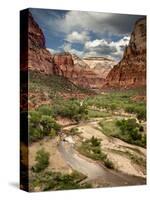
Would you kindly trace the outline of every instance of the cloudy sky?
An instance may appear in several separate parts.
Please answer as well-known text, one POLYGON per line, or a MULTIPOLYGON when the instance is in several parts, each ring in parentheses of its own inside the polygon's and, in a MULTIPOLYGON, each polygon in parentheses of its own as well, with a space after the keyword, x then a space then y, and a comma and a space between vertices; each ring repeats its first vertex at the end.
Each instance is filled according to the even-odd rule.
POLYGON ((43 31, 46 39, 46 47, 53 53, 67 51, 74 53, 81 57, 94 56, 102 56, 109 57, 118 61, 121 59, 124 48, 128 43, 130 38, 130 35, 133 29, 134 24, 137 20, 144 16, 138 15, 131 15, 117 14, 107 13, 72 11, 53 10, 43 9, 29 9, 35 20, 43 31))

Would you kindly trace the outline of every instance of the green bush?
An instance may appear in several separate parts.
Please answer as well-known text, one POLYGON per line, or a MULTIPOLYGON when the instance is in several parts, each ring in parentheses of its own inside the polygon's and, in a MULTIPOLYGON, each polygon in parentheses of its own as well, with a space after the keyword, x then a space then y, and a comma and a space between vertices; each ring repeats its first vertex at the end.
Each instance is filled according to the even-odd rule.
POLYGON ((44 151, 44 149, 40 149, 42 150, 37 151, 35 161, 36 159, 36 163, 32 168, 33 172, 39 173, 40 172, 47 168, 49 164, 49 153, 44 151))
POLYGON ((51 116, 52 115, 52 111, 50 107, 51 106, 45 105, 41 105, 43 106, 38 107, 37 111, 39 111, 42 115, 46 115, 51 116))
POLYGON ((58 101, 58 102, 53 105, 52 110, 53 113, 55 117, 58 116, 66 117, 74 120, 78 122, 83 119, 86 119, 86 117, 88 113, 86 104, 82 104, 81 106, 80 101, 74 100, 74 99, 72 100, 68 100, 61 102, 58 101))
POLYGON ((97 146, 95 147, 99 146, 100 148, 101 142, 100 144, 100 140, 99 140, 93 136, 92 137, 90 141, 92 146, 97 146))
POLYGON ((101 140, 98 140, 100 139, 94 137, 93 135, 91 138, 92 139, 88 139, 83 142, 82 143, 79 147, 78 149, 80 152, 81 153, 86 156, 95 160, 101 160, 107 168, 112 169, 114 169, 114 165, 113 162, 108 159, 106 154, 102 152, 101 147, 101 140))
POLYGON ((146 120, 146 108, 144 104, 140 105, 130 105, 125 108, 125 111, 131 113, 135 113, 136 114, 138 119, 141 120, 146 120))
POLYGON ((106 167, 110 169, 114 169, 114 165, 112 161, 107 158, 107 159, 104 160, 104 163, 106 167))
POLYGON ((51 116, 43 115, 40 112, 36 111, 30 111, 29 114, 28 118, 29 124, 29 141, 32 142, 36 141, 43 138, 45 136, 51 136, 51 137, 55 136, 60 129, 60 127, 56 122, 51 116))
POLYGON ((130 119, 126 120, 125 119, 121 120, 118 120, 116 123, 116 125, 120 128, 121 132, 116 136, 119 137, 121 139, 125 140, 125 141, 130 143, 139 145, 140 146, 145 147, 146 145, 146 140, 144 134, 141 133, 141 129, 142 130, 140 125, 136 122, 136 119, 130 119))

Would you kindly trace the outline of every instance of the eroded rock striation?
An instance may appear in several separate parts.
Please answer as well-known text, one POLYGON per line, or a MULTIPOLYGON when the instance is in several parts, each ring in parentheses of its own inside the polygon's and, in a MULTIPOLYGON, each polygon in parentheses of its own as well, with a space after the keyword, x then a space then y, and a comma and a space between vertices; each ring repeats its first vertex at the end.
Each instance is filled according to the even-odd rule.
POLYGON ((126 88, 137 87, 141 87, 146 85, 146 18, 142 18, 136 22, 130 39, 129 44, 125 49, 123 57, 121 61, 116 65, 113 68, 109 73, 107 77, 107 82, 104 86, 104 87, 111 88, 126 88))

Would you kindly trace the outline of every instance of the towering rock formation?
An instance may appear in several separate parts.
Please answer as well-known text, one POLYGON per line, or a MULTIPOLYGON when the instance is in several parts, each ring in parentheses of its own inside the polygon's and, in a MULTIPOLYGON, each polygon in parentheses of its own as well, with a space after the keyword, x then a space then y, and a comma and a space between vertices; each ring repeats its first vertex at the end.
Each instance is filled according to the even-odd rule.
POLYGON ((125 49, 123 57, 121 61, 116 65, 113 68, 109 73, 107 77, 107 83, 103 86, 108 88, 110 88, 108 87, 117 88, 125 88, 138 87, 145 86, 146 84, 146 18, 142 18, 136 22, 130 39, 129 44, 125 49))
POLYGON ((60 53, 52 55, 46 48, 45 43, 45 39, 44 35, 42 31, 38 25, 34 20, 31 14, 32 13, 29 13, 28 18, 28 58, 26 61, 22 59, 23 62, 22 65, 27 65, 28 69, 33 71, 37 71, 41 73, 48 74, 53 74, 61 76, 63 76, 68 79, 75 84, 83 87, 94 88, 100 88, 104 82, 105 81, 94 72, 90 68, 84 61, 75 55, 73 55, 67 52, 60 53))
POLYGON ((91 70, 92 68, 94 72, 99 75, 100 78, 106 78, 106 76, 107 76, 109 72, 113 67, 116 63, 117 62, 113 60, 105 57, 86 57, 82 60, 87 64, 88 64, 89 67, 90 65, 91 70))
POLYGON ((49 51, 46 49, 45 44, 45 39, 44 35, 42 31, 34 20, 32 16, 29 11, 28 18, 28 67, 30 70, 34 70, 45 73, 46 74, 53 74, 53 68, 52 57, 49 51))
POLYGON ((53 62, 56 67, 57 65, 57 69, 58 69, 55 73, 58 75, 63 76, 67 78, 75 84, 83 87, 94 88, 100 88, 104 82, 104 79, 101 78, 92 70, 90 68, 84 61, 74 54, 73 55, 68 52, 62 52, 64 53, 59 53, 54 55, 53 58, 53 62))

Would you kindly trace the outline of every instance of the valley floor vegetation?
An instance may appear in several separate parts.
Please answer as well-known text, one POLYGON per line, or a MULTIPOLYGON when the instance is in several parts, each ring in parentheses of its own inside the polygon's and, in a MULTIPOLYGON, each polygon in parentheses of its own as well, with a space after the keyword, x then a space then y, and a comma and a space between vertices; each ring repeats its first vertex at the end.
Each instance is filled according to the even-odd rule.
MULTIPOLYGON (((37 106, 30 110, 28 114, 29 126, 29 140, 30 144, 39 141, 45 137, 52 139, 59 135, 63 132, 63 128, 59 123, 57 119, 59 117, 66 118, 78 124, 82 122, 87 122, 95 118, 97 118, 100 130, 106 135, 110 137, 118 138, 121 140, 131 144, 146 148, 146 104, 145 99, 139 100, 133 98, 139 95, 145 95, 145 90, 141 89, 137 90, 115 91, 105 91, 98 94, 92 93, 88 90, 85 90, 74 85, 59 77, 40 75, 37 73, 30 73, 29 90, 31 95, 29 97, 29 103, 37 106), (62 93, 68 94, 77 93, 85 93, 85 97, 80 99, 76 96, 64 98, 62 93), (40 105, 38 98, 35 94, 40 94, 40 105), (113 118, 113 116, 120 116, 117 118, 113 118)), ((49 165, 51 165, 50 155, 43 149, 38 149, 35 159, 36 163, 30 170, 30 190, 33 191, 40 186, 40 190, 56 190, 65 189, 88 188, 93 186, 90 184, 80 184, 87 176, 75 171, 70 174, 66 174, 47 169, 49 165)), ((115 169, 113 162, 108 158, 107 154, 102 151, 101 144, 101 140, 95 137, 90 138, 80 142, 77 146, 77 151, 85 156, 103 163, 108 169, 115 169)), ((140 160, 129 152, 128 155, 135 163, 139 162, 144 163, 143 159, 140 160)), ((80 134, 76 128, 72 128, 68 133, 72 136, 76 136, 80 134)))

